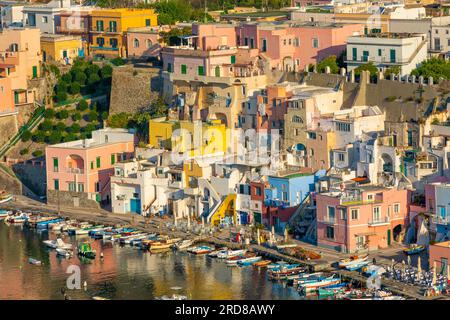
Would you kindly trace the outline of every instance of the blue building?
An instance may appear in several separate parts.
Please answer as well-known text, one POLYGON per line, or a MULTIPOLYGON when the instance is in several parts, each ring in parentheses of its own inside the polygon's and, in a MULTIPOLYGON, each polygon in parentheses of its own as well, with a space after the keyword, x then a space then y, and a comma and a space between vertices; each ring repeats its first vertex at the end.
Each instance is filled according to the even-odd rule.
POLYGON ((436 214, 434 219, 435 223, 436 241, 438 242, 450 240, 450 184, 435 184, 435 214, 436 214))

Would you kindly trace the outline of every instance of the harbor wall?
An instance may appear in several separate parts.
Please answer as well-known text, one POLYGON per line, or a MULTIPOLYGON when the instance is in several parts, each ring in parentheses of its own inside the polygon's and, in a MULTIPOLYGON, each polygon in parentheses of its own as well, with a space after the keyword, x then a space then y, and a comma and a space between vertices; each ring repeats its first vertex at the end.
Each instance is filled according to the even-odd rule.
POLYGON ((100 209, 100 204, 94 200, 88 199, 88 193, 76 192, 63 191, 55 190, 47 190, 47 203, 49 204, 56 205, 62 207, 87 208, 100 209))

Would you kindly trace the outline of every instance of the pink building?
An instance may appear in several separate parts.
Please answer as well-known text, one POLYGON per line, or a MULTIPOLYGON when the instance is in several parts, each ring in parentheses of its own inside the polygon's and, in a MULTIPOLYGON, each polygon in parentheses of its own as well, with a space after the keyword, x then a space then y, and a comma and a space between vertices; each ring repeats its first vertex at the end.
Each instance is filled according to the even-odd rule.
POLYGON ((140 28, 129 28, 127 31, 127 49, 128 57, 137 58, 155 57, 159 57, 161 48, 161 44, 159 41, 160 38, 159 33, 159 27, 142 27, 140 28))
POLYGON ((92 138, 48 146, 46 152, 47 198, 49 203, 59 203, 66 206, 96 207, 100 203, 110 203, 110 177, 113 173, 115 162, 124 161, 132 158, 134 154, 135 140, 134 135, 123 129, 114 129, 106 128, 92 132, 92 138))
POLYGON ((317 237, 318 245, 349 253, 386 248, 396 241, 408 222, 408 208, 410 201, 410 195, 408 190, 391 189, 373 186, 360 186, 352 189, 336 192, 329 192, 316 195, 317 211, 317 237))
POLYGON ((262 55, 266 58, 272 68, 283 70, 293 70, 300 71, 310 64, 314 64, 331 55, 335 55, 339 57, 345 49, 347 37, 357 34, 363 33, 363 24, 341 24, 311 23, 307 22, 297 23, 292 22, 274 23, 256 23, 246 23, 236 28, 237 36, 237 43, 241 46, 247 46, 251 48, 257 48, 262 55))
POLYGON ((13 92, 15 106, 23 104, 33 103, 35 98, 35 92, 28 88, 28 80, 40 77, 41 74, 40 67, 42 61, 40 43, 40 29, 33 29, 26 28, 22 29, 3 29, 0 33, 0 71, 1 77, 5 77, 10 79, 11 89, 13 92))
POLYGON ((443 242, 432 244, 429 247, 429 265, 431 269, 434 265, 436 262, 437 272, 442 272, 445 274, 447 273, 447 269, 449 265, 448 263, 450 259, 450 241, 445 241, 447 242, 443 242))
POLYGON ((5 71, 1 71, 2 65, 0 65, 0 116, 4 114, 8 114, 15 111, 14 105, 13 92, 11 87, 11 83, 10 79, 5 76, 7 75, 3 76, 5 71))

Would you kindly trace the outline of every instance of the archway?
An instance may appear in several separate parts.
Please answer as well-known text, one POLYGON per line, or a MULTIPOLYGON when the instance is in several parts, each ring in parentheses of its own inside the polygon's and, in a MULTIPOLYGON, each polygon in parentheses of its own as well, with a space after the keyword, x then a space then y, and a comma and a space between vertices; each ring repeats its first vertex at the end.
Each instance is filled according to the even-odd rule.
POLYGON ((383 153, 380 158, 381 162, 382 172, 388 173, 392 173, 394 168, 393 167, 393 160, 391 156, 385 153, 383 153))
POLYGON ((402 227, 404 227, 400 224, 396 225, 393 229, 393 237, 395 241, 396 241, 400 240, 398 239, 402 231, 402 227))
POLYGON ((294 66, 292 57, 286 57, 284 58, 283 59, 283 70, 286 71, 291 71, 293 70, 293 66, 294 66))
POLYGON ((66 167, 70 169, 76 169, 83 170, 84 168, 84 159, 82 158, 78 155, 72 154, 73 155, 69 155, 66 159, 66 167))

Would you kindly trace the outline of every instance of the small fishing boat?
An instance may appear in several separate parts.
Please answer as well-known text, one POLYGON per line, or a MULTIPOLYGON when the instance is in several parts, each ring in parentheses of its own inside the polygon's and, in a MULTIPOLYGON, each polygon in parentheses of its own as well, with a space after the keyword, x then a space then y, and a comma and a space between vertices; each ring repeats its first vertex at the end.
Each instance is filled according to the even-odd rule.
POLYGON ((91 244, 88 242, 83 242, 85 243, 80 243, 78 246, 78 255, 91 259, 94 259, 96 255, 96 251, 92 249, 91 244))
POLYGON ((216 258, 219 253, 228 250, 225 246, 224 248, 221 248, 217 250, 211 251, 213 252, 208 253, 208 256, 211 257, 216 258))
POLYGON ((340 283, 338 284, 332 285, 319 288, 317 292, 319 296, 319 298, 323 297, 327 297, 334 296, 337 294, 346 292, 345 291, 345 289, 347 285, 347 283, 340 283))
POLYGON ((43 242, 46 246, 50 248, 55 249, 58 247, 57 242, 56 240, 44 240, 43 242))
POLYGON ((29 258, 28 261, 30 264, 37 265, 41 265, 42 263, 41 261, 33 258, 29 258))
POLYGON ((13 195, 11 194, 2 193, 1 195, 0 193, 0 204, 3 203, 5 203, 12 200, 13 199, 13 195))
POLYGON ((178 250, 183 250, 188 248, 194 244, 194 241, 190 239, 186 239, 181 241, 173 245, 174 248, 178 250))
POLYGON ((322 279, 326 278, 324 277, 322 272, 318 272, 314 273, 310 273, 312 274, 305 273, 297 275, 297 277, 293 279, 292 283, 294 287, 297 287, 305 283, 310 282, 319 281, 317 280, 322 279))
POLYGON ((265 267, 271 264, 273 262, 270 260, 263 260, 256 262, 254 265, 254 266, 259 267, 265 267))
POLYGON ((148 247, 149 251, 154 252, 161 251, 165 251, 169 250, 172 246, 172 244, 170 243, 165 242, 161 241, 154 241, 150 243, 148 247))
POLYGON ((291 267, 295 266, 299 266, 299 264, 289 264, 288 262, 282 261, 278 261, 275 263, 273 263, 267 266, 268 269, 272 269, 279 268, 283 266, 291 267))
POLYGON ((241 259, 236 263, 240 266, 248 266, 253 264, 261 260, 263 258, 260 256, 254 256, 256 257, 252 257, 241 259))
POLYGON ((12 214, 12 211, 0 209, 0 219, 6 218, 7 217, 12 214))
POLYGON ((425 250, 425 246, 421 245, 413 244, 407 249, 404 249, 403 252, 407 255, 411 255, 418 254, 425 250))
POLYGON ((346 270, 353 271, 358 270, 368 265, 369 263, 369 261, 356 261, 356 262, 346 265, 345 268, 346 270))
POLYGON ((268 274, 269 278, 276 280, 280 280, 287 279, 287 277, 304 273, 307 271, 306 268, 299 266, 294 266, 296 267, 286 268, 287 267, 276 268, 268 270, 268 274))
POLYGON ((198 246, 191 248, 187 250, 189 252, 198 255, 206 254, 212 252, 213 250, 213 248, 208 246, 198 246))
POLYGON ((368 255, 358 256, 359 255, 355 255, 345 259, 341 259, 338 264, 339 268, 344 268, 348 265, 349 265, 365 261, 368 259, 368 255))
POLYGON ((327 287, 332 285, 339 284, 341 280, 338 276, 334 275, 331 276, 326 278, 321 278, 316 281, 308 282, 305 283, 299 286, 299 291, 304 292, 310 292, 318 289, 322 287, 327 287))
POLYGON ((13 215, 9 215, 5 220, 5 222, 7 222, 11 224, 22 224, 26 222, 29 219, 30 215, 26 213, 22 212, 19 211, 19 212, 13 215))
POLYGON ((243 249, 239 249, 237 250, 224 250, 220 252, 217 253, 217 258, 222 259, 227 259, 245 254, 247 250, 243 249))
POLYGON ((72 255, 72 251, 67 249, 57 248, 56 247, 56 252, 58 256, 62 256, 67 258, 71 256, 72 255))
POLYGON ((229 265, 237 265, 239 261, 239 260, 248 259, 246 258, 256 257, 256 254, 252 252, 247 252, 241 255, 235 256, 234 256, 226 260, 226 264, 229 265))

